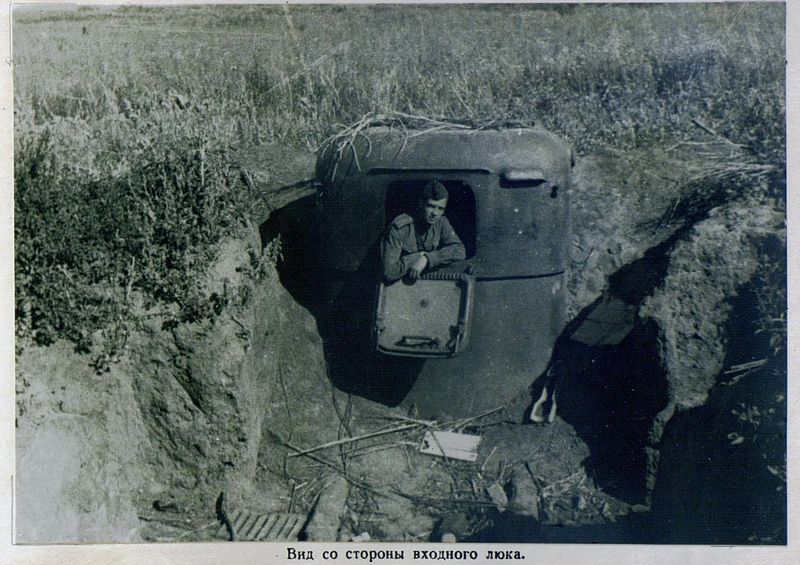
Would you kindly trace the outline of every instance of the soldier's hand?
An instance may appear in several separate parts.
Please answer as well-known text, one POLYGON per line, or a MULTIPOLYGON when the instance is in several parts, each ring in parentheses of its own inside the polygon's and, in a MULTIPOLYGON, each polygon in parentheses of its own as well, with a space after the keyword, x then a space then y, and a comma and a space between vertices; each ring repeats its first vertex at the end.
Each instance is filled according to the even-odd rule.
POLYGON ((428 264, 428 260, 426 256, 421 254, 410 266, 408 272, 408 276, 410 280, 415 281, 421 274, 428 264))

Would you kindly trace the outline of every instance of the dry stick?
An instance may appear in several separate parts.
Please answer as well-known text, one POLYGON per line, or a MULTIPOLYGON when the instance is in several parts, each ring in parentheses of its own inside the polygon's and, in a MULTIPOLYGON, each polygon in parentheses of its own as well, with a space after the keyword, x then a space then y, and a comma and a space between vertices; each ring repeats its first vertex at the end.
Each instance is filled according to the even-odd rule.
POLYGON ((727 143, 738 148, 746 147, 735 143, 718 133, 714 130, 702 123, 699 119, 695 118, 691 118, 692 123, 693 123, 698 127, 711 135, 717 137, 727 143))
POLYGON ((721 135, 711 128, 707 126, 698 119, 696 118, 692 118, 691 121, 698 127, 711 135, 712 135, 735 147, 740 148, 744 146, 734 143, 725 137, 721 135))
POLYGON ((542 490, 543 493, 547 491, 553 490, 560 485, 563 485, 564 483, 568 483, 580 474, 580 470, 579 470, 564 478, 552 483, 543 489, 542 490))
POLYGON ((480 414, 476 416, 460 420, 453 422, 453 429, 458 429, 466 427, 469 424, 474 421, 499 411, 505 409, 505 404, 497 407, 480 414))
POLYGON ((380 431, 334 441, 311 448, 303 450, 297 449, 297 453, 290 454, 289 457, 294 457, 307 454, 319 450, 360 440, 401 431, 418 427, 418 424, 409 424, 386 430, 380 431))
POLYGON ((346 455, 350 458, 354 458, 372 453, 386 450, 390 449, 399 448, 403 447, 402 444, 397 444, 393 442, 386 442, 382 443, 357 450, 346 455))
MULTIPOLYGON (((286 388, 283 377, 283 368, 282 363, 278 362, 278 374, 284 398, 286 411, 289 425, 289 437, 288 441, 291 441, 294 432, 293 421, 291 415, 291 411, 289 406, 287 389, 286 388)), ((288 458, 283 456, 283 470, 284 476, 289 477, 288 466, 288 458)))
MULTIPOLYGON (((307 452, 302 454, 317 462, 327 466, 343 476, 343 478, 355 486, 371 492, 375 494, 390 498, 388 493, 381 491, 362 481, 353 478, 335 464, 320 457, 307 452)), ((278 438, 281 443, 287 447, 297 452, 302 452, 300 448, 278 438)), ((300 453, 296 453, 296 455, 300 455, 300 453)))
POLYGON ((725 374, 729 374, 739 372, 745 370, 759 367, 767 363, 767 359, 765 358, 759 360, 732 366, 729 370, 725 371, 725 374))
POLYGON ((485 507, 495 507, 496 505, 492 502, 479 500, 469 499, 443 498, 426 497, 407 494, 395 489, 394 492, 398 495, 413 501, 425 503, 433 505, 440 504, 444 504, 467 505, 485 507))
POLYGON ((717 132, 707 126, 695 118, 691 118, 692 123, 698 127, 711 135, 716 136, 718 136, 717 132))
POLYGON ((472 129, 467 125, 461 124, 439 120, 423 116, 419 116, 413 115, 398 111, 393 112, 398 116, 410 119, 415 120, 448 126, 460 129, 472 129))
POLYGON ((436 131, 448 128, 450 125, 438 125, 433 127, 410 134, 407 135, 407 139, 409 139, 436 131))
POLYGON ((428 428, 433 428, 437 426, 438 422, 431 420, 421 420, 397 414, 399 415, 380 414, 379 412, 378 416, 385 419, 394 420, 398 420, 411 423, 417 424, 420 426, 428 428))
MULTIPOLYGON (((346 433, 348 437, 352 436, 349 426, 350 421, 352 417, 352 397, 348 392, 347 397, 347 405, 345 409, 345 417, 342 416, 336 398, 336 390, 332 382, 330 386, 331 398, 331 403, 335 413, 339 421, 339 428, 337 432, 337 437, 341 437, 342 429, 346 433)), ((343 471, 348 474, 349 454, 345 452, 344 447, 340 445, 339 453, 343 471)))
POLYGON ((486 466, 489 460, 495 452, 497 450, 497 446, 494 446, 489 454, 484 461, 481 467, 481 474, 483 474, 486 466))
POLYGON ((174 537, 174 541, 180 540, 187 536, 192 534, 219 524, 220 523, 216 520, 208 523, 202 526, 192 530, 183 533, 175 538, 174 537))
POLYGON ((414 423, 426 428, 445 428, 449 427, 453 429, 463 428, 474 421, 504 409, 506 405, 501 405, 473 417, 441 423, 433 420, 421 420, 398 414, 390 414, 378 413, 378 416, 387 419, 404 421, 414 423))
POLYGON ((404 445, 402 451, 404 455, 407 467, 408 470, 410 474, 413 474, 413 470, 408 452, 408 448, 404 445))

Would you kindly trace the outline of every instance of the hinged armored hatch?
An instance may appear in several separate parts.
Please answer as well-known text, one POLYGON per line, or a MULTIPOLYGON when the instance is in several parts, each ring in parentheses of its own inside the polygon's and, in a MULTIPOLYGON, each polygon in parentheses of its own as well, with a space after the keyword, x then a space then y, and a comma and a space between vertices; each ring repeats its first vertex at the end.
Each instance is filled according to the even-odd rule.
POLYGON ((446 358, 455 356, 467 346, 469 338, 474 291, 474 277, 467 274, 445 273, 430 273, 411 283, 400 280, 389 284, 380 283, 378 291, 373 334, 377 350, 386 354, 433 358, 446 358))

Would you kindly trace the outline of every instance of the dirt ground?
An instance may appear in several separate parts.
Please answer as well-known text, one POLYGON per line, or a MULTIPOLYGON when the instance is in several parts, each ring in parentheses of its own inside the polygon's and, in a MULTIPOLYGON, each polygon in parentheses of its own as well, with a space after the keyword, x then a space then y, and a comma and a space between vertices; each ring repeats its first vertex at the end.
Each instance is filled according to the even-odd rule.
MULTIPOLYGON (((280 283, 297 259, 287 251, 277 270, 266 264, 261 277, 243 275, 261 251, 255 231, 275 210, 308 194, 313 156, 297 152, 275 159, 275 148, 261 147, 242 156, 263 196, 254 206, 253 241, 233 242, 210 271, 209 285, 229 284, 241 298, 212 323, 166 331, 153 322, 134 339, 124 359, 107 373, 97 376, 83 356, 62 343, 44 349, 25 345, 17 361, 17 538, 18 542, 181 541, 224 539, 214 501, 224 492, 230 507, 254 513, 295 512, 309 517, 302 537, 312 540, 440 541, 446 533, 467 541, 589 542, 658 542, 660 525, 675 521, 677 500, 699 470, 674 447, 661 454, 662 438, 682 437, 667 425, 676 414, 689 419, 694 408, 707 407, 700 429, 717 429, 733 409, 770 430, 772 442, 757 441, 728 422, 716 448, 745 437, 735 445, 764 476, 757 487, 779 495, 785 480, 785 443, 782 463, 780 433, 785 439, 785 386, 777 375, 767 397, 757 396, 751 382, 762 371, 781 372, 780 362, 751 370, 742 407, 735 404, 739 381, 727 385, 727 402, 714 401, 727 368, 763 358, 754 326, 735 343, 747 355, 731 358, 729 322, 744 306, 733 298, 755 283, 765 240, 785 238, 780 206, 732 198, 707 201, 704 213, 676 214, 681 194, 664 188, 680 186, 702 169, 702 156, 676 152, 589 155, 579 161, 573 195, 572 265, 568 274, 569 320, 610 293, 622 297, 639 310, 631 335, 617 347, 570 350, 576 369, 564 385, 562 407, 551 425, 531 425, 508 416, 533 400, 529 393, 480 417, 449 421, 422 420, 405 408, 389 407, 336 389, 326 377, 325 345, 318 332, 319 312, 308 312, 280 283), (480 436, 477 460, 471 463, 419 453, 425 431, 453 431, 480 436), (753 407, 770 416, 754 417, 753 407)), ((779 543, 786 536, 775 513, 761 531, 735 532, 746 543, 779 543)), ((672 542, 692 542, 708 522, 698 521, 672 542)), ((724 543, 733 535, 722 526, 713 542, 724 543)), ((717 507, 713 501, 700 511, 710 520, 717 507)))

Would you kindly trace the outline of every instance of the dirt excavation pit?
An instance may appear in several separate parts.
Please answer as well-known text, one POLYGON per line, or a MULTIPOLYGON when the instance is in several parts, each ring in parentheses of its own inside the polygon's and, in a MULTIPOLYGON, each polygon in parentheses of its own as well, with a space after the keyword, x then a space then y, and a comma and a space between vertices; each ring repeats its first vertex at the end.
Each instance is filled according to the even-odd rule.
MULTIPOLYGON (((779 245, 764 257, 764 242, 782 232, 780 210, 769 203, 727 202, 712 191, 702 203, 687 207, 682 218, 674 202, 661 201, 646 185, 622 188, 616 175, 629 173, 638 157, 595 156, 578 166, 579 185, 575 192, 575 254, 569 278, 571 320, 555 345, 549 363, 561 372, 538 375, 531 379, 530 391, 488 413, 471 418, 420 418, 410 406, 399 404, 415 382, 392 379, 385 369, 359 382, 334 382, 328 394, 320 394, 320 401, 335 405, 336 420, 321 425, 338 427, 337 439, 308 454, 281 452, 292 465, 280 472, 293 483, 293 501, 311 509, 319 491, 339 494, 319 496, 311 523, 324 522, 326 527, 309 529, 310 539, 329 539, 334 528, 338 540, 438 541, 445 533, 466 541, 653 543, 691 541, 716 520, 708 512, 680 531, 684 538, 663 531, 680 514, 684 496, 666 486, 703 472, 693 463, 675 461, 681 455, 670 449, 660 458, 665 423, 676 413, 687 414, 723 381, 722 363, 705 363, 706 356, 726 351, 728 336, 738 335, 739 360, 760 359, 765 353, 754 327, 749 332, 729 323, 747 306, 735 298, 756 275, 759 262, 780 259, 779 245), (431 430, 452 431, 481 437, 475 462, 446 459, 419 453, 424 433, 431 430), (535 425, 516 416, 545 390, 556 392, 558 409, 552 424, 535 425), (719 229, 737 243, 724 259, 710 261, 708 253, 719 246, 719 229), (682 293, 695 293, 696 301, 685 312, 673 281, 683 281, 682 293), (616 308, 611 321, 615 329, 596 332, 597 320, 616 308), (696 374, 687 377, 679 367, 692 358, 696 374), (669 354, 671 349, 687 354, 676 367, 669 354), (686 323, 695 326, 685 343, 681 334, 686 323), (673 206, 672 216, 664 226, 665 205, 673 206), (696 348, 693 340, 710 339, 706 348, 696 348)), ((315 316, 330 369, 332 347, 338 347, 342 315, 330 298, 345 281, 323 280, 309 267, 313 253, 307 230, 314 207, 310 195, 275 211, 260 229, 265 242, 281 234, 284 260, 278 265, 282 285, 315 316)), ((713 524, 715 535, 708 543, 753 542, 753 531, 746 536, 733 525, 713 524)), ((773 443, 769 457, 777 470, 762 488, 780 493, 780 454, 773 443)), ((770 535, 761 534, 760 543, 780 542, 780 510, 769 515, 770 535)), ((315 409, 309 397, 291 412, 296 422, 315 409)), ((705 408, 721 415, 728 405, 705 408)), ((368 325, 369 307, 358 318, 368 325)), ((271 457, 273 474, 281 457, 271 457)), ((786 408, 772 405, 773 415, 786 408)), ((365 361, 355 354, 350 362, 365 361)))
MULTIPOLYGON (((164 329, 157 319, 131 338, 128 355, 107 374, 95 376, 83 356, 63 345, 24 349, 17 362, 18 541, 185 541, 245 539, 260 532, 257 522, 302 515, 301 540, 441 541, 605 543, 781 543, 785 541, 786 409, 785 328, 760 326, 757 320, 778 319, 785 306, 785 255, 784 212, 776 201, 686 184, 679 198, 656 189, 658 171, 681 171, 696 177, 698 156, 640 154, 587 156, 576 165, 566 326, 546 358, 548 367, 518 397, 467 417, 425 416, 402 401, 414 384, 404 370, 375 372, 363 380, 337 380, 332 344, 341 344, 339 330, 344 320, 331 298, 347 281, 316 277, 308 229, 315 202, 308 186, 277 193, 265 180, 265 219, 249 240, 228 242, 219 262, 210 269, 210 287, 226 287, 239 300, 228 305, 217 321, 164 329), (431 432, 442 438, 480 437, 472 461, 421 452, 431 432), (558 400, 552 422, 531 424, 526 414, 544 389, 558 400), (35 473, 59 442, 64 480, 35 473), (232 536, 215 504, 224 492, 224 515, 235 529, 232 536), (275 270, 265 257, 276 254, 279 235, 282 258, 275 270), (83 439, 76 443, 60 439, 75 433, 83 439), (97 477, 108 487, 97 492, 97 477)), ((349 362, 364 360, 354 348, 349 362)))

